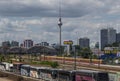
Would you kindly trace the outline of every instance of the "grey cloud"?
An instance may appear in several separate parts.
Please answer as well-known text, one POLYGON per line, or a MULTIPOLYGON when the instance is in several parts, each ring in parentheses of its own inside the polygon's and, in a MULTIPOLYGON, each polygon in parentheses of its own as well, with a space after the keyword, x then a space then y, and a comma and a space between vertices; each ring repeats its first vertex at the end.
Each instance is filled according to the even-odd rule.
POLYGON ((16 21, 12 21, 8 19, 4 18, 1 18, 0 23, 0 31, 1 29, 2 33, 6 33, 11 32, 12 33, 25 31, 26 30, 26 26, 21 24, 22 23, 20 23, 16 21))
MULTIPOLYGON (((58 1, 54 0, 49 0, 45 1, 39 0, 33 1, 35 0, 26 0, 22 1, 10 0, 12 1, 7 0, 3 0, 1 1, 0 2, 0 15, 3 16, 15 16, 20 17, 18 16, 23 17, 30 17, 34 16, 33 17, 37 16, 42 17, 57 17, 58 15, 58 1)), ((102 2, 103 1, 93 0, 87 1, 83 0, 79 1, 80 0, 68 0, 70 1, 65 0, 63 1, 62 2, 62 16, 67 17, 79 17, 95 12, 99 10, 102 11, 104 8, 104 4, 103 6, 104 1, 102 2)))
MULTIPOLYGON (((38 16, 46 14, 50 14, 48 13, 52 11, 51 10, 50 5, 49 7, 46 5, 40 4, 42 3, 36 4, 38 3, 34 4, 35 3, 31 4, 30 4, 28 0, 27 0, 28 2, 28 4, 23 3, 26 1, 18 1, 14 0, 10 1, 8 0, 4 0, 6 1, 0 1, 0 12, 1 10, 0 14, 4 16, 21 16, 19 17, 23 16, 28 17, 34 16, 38 16)), ((34 0, 29 0, 32 1, 34 0)))

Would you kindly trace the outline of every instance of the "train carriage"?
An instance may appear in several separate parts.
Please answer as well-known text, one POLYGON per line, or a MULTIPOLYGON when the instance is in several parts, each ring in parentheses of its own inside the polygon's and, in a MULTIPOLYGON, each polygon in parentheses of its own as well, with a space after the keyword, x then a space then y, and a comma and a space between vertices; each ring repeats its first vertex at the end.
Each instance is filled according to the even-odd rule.
POLYGON ((13 64, 5 62, 3 62, 1 63, 5 65, 5 70, 7 71, 11 71, 11 69, 13 66, 13 64))
POLYGON ((30 68, 30 77, 37 78, 39 78, 39 73, 40 67, 36 67, 32 66, 30 68))
POLYGON ((21 75, 26 76, 28 76, 29 78, 30 74, 30 65, 22 65, 20 71, 21 75))
POLYGON ((54 77, 54 70, 53 70, 49 68, 43 68, 39 70, 40 74, 40 78, 47 81, 55 81, 52 79, 54 79, 53 75, 54 77))
POLYGON ((63 69, 59 70, 58 70, 57 74, 58 72, 57 76, 57 80, 60 81, 75 81, 75 76, 73 75, 75 75, 74 71, 62 70, 63 69))
POLYGON ((109 81, 118 81, 117 78, 117 73, 109 73, 109 81))
POLYGON ((5 65, 6 64, 0 63, 0 69, 1 71, 5 71, 6 70, 5 65))
POLYGON ((120 72, 117 72, 117 81, 120 81, 120 72))
POLYGON ((96 71, 90 70, 77 70, 75 74, 75 81, 109 81, 109 76, 107 72, 96 71))
POLYGON ((11 71, 17 74, 20 74, 20 70, 22 65, 23 65, 25 64, 15 62, 14 64, 13 62, 13 68, 12 66, 11 71))
POLYGON ((120 72, 116 72, 114 73, 109 73, 109 78, 110 80, 108 81, 120 81, 120 72))
POLYGON ((57 76, 58 72, 58 69, 52 69, 51 74, 53 81, 59 81, 57 80, 58 74, 57 76))

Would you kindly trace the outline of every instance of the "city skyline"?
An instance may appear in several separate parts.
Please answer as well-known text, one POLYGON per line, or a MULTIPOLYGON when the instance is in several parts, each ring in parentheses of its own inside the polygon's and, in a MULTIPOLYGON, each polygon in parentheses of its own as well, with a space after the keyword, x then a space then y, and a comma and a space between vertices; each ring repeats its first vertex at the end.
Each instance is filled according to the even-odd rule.
MULTIPOLYGON (((49 44, 55 43, 59 43, 59 33, 58 20, 59 10, 58 4, 59 0, 35 0, 37 1, 31 0, 23 0, 19 1, 15 0, 8 1, 10 0, 0 0, 0 42, 2 42, 6 40, 15 40, 21 42, 25 39, 31 39, 35 41, 36 43, 38 42, 45 41, 51 43, 49 44)), ((120 1, 118 0, 115 1, 111 0, 91 0, 87 1, 83 0, 69 0, 69 2, 66 0, 61 0, 61 9, 63 26, 62 27, 62 45, 64 40, 73 40, 75 44, 76 43, 78 38, 87 37, 90 39, 90 44, 93 45, 97 42, 99 41, 100 43, 100 30, 103 28, 112 27, 118 31, 116 32, 120 32, 120 27, 119 29, 120 23, 120 19, 119 21, 120 15, 119 17, 120 9, 120 1)))

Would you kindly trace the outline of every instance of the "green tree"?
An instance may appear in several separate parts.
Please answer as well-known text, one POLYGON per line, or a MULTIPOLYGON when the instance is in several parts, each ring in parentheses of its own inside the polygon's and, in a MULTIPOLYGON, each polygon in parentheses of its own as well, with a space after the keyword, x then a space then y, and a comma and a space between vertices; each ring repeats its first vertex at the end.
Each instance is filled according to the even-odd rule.
POLYGON ((58 62, 52 62, 51 65, 52 68, 57 68, 59 66, 58 62))
POLYGON ((114 47, 119 47, 119 45, 120 43, 116 42, 115 42, 111 45, 114 47))
POLYGON ((115 43, 105 45, 105 47, 119 47, 120 42, 119 44, 119 42, 113 42, 115 43))
POLYGON ((83 48, 81 51, 81 57, 86 58, 90 58, 92 54, 92 51, 88 48, 83 48))

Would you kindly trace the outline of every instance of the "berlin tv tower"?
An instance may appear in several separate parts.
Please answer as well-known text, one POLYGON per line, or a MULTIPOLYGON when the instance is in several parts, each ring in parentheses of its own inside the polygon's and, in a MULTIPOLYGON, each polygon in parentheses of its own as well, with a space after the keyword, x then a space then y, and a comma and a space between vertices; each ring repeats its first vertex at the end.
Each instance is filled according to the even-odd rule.
POLYGON ((62 24, 61 11, 61 0, 59 0, 59 19, 58 23, 59 29, 59 38, 60 50, 60 55, 62 50, 61 47, 61 28, 62 24))

